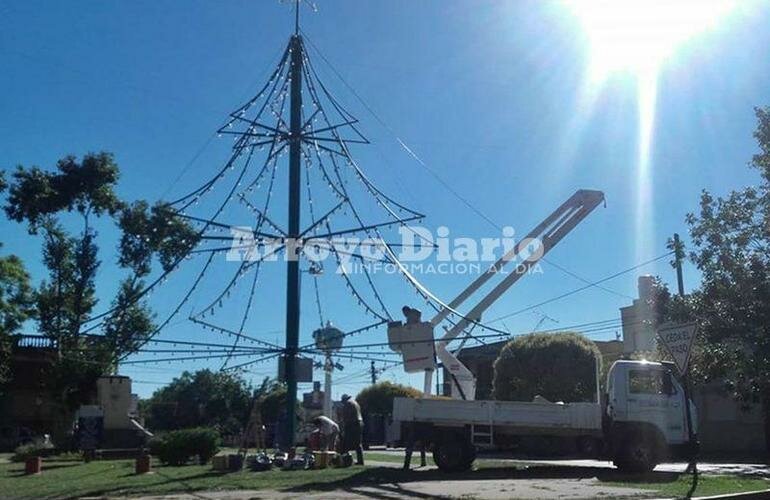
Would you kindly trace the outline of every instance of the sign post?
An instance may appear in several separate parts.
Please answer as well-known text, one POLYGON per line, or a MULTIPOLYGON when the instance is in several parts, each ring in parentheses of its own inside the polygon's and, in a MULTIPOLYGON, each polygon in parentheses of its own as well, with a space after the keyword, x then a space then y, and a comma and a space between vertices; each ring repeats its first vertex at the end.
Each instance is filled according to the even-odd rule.
POLYGON ((697 328, 695 323, 683 324, 666 323, 658 326, 658 336, 662 344, 671 356, 682 378, 684 393, 686 421, 688 436, 688 444, 690 448, 690 452, 688 469, 693 471, 693 482, 687 497, 691 497, 697 487, 698 480, 697 461, 698 445, 697 436, 693 427, 690 403, 689 374, 688 367, 693 344, 696 336, 697 328))

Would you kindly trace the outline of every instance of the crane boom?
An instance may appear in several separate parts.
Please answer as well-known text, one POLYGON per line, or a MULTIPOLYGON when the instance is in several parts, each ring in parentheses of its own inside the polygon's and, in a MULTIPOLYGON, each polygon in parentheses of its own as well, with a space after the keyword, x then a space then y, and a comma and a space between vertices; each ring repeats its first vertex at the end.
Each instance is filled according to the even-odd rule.
MULTIPOLYGON (((432 330, 451 314, 511 261, 519 261, 514 271, 509 274, 488 293, 467 313, 462 316, 435 344, 435 354, 440 359, 452 380, 452 397, 471 400, 475 398, 475 378, 470 370, 451 352, 447 349, 447 345, 471 324, 479 321, 483 313, 599 205, 605 200, 602 191, 581 189, 576 192, 474 281, 453 300, 439 311, 429 322, 419 323, 421 331, 432 330)), ((417 331, 418 324, 405 325, 398 322, 389 325, 389 339, 402 339, 417 331)), ((403 354, 405 362, 415 358, 410 351, 411 346, 398 344, 391 347, 403 354)), ((431 385, 432 372, 435 367, 434 362, 432 366, 425 366, 425 390, 429 393, 431 385)), ((424 348, 415 343, 414 347, 424 353, 424 348)))
MULTIPOLYGON (((589 190, 579 190, 521 240, 514 247, 477 279, 451 303, 460 304, 509 262, 514 261, 525 250, 532 245, 539 245, 516 266, 515 270, 499 283, 450 329, 443 336, 436 344, 436 354, 449 372, 453 380, 452 389, 453 396, 457 393, 464 399, 475 399, 475 377, 447 347, 448 343, 455 338, 474 321, 478 321, 486 310, 524 275, 604 200, 604 195, 601 191, 589 190)), ((448 311, 442 309, 430 323, 437 324, 434 320, 440 317, 445 318, 448 311)))

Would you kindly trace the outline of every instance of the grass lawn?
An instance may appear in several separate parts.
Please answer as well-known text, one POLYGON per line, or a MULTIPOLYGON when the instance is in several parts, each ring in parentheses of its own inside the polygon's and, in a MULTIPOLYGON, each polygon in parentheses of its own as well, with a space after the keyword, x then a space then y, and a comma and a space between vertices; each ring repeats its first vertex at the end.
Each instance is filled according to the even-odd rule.
MULTIPOLYGON (((758 478, 749 478, 731 475, 701 475, 694 496, 705 496, 754 491, 766 489, 770 489, 770 481, 758 478)), ((666 497, 682 497, 689 491, 693 477, 681 475, 679 477, 670 481, 652 482, 636 482, 632 480, 628 482, 608 482, 607 485, 614 486, 648 489, 655 492, 655 496, 666 497)))
POLYGON ((282 490, 312 483, 322 490, 325 484, 344 480, 364 470, 361 466, 344 469, 327 469, 319 471, 285 471, 275 470, 256 473, 245 471, 233 473, 225 473, 212 470, 211 465, 191 465, 179 467, 161 466, 153 463, 153 473, 138 476, 134 474, 134 461, 128 460, 84 462, 45 460, 42 474, 34 476, 23 476, 23 464, 0 464, 0 498, 35 498, 44 497, 73 498, 83 496, 110 496, 169 493, 202 490, 265 489, 282 490))
MULTIPOLYGON (((365 461, 368 460, 378 462, 382 462, 403 464, 404 460, 404 456, 399 454, 387 453, 379 453, 375 452, 365 452, 365 461)), ((420 455, 419 451, 412 454, 411 467, 417 467, 420 463, 420 455)), ((427 453, 427 464, 431 466, 435 465, 431 453, 427 453)))
MULTIPOLYGON (((23 464, 0 463, 0 498, 37 498, 42 497, 73 498, 83 496, 115 496, 240 489, 289 491, 298 495, 306 491, 331 491, 367 485, 446 480, 448 476, 435 469, 405 472, 397 468, 354 466, 350 468, 289 472, 277 470, 256 473, 247 471, 226 473, 212 471, 210 465, 175 467, 154 465, 152 474, 136 476, 133 471, 134 464, 132 460, 96 461, 86 464, 78 461, 49 459, 44 461, 43 474, 36 476, 23 476, 23 464)), ((540 466, 520 467, 502 466, 494 461, 479 460, 477 470, 450 476, 454 480, 505 479, 540 479, 559 478, 590 479, 597 477, 607 485, 648 489, 651 496, 682 496, 688 489, 689 479, 676 474, 656 473, 644 478, 622 478, 615 471, 585 468, 540 466)), ((703 495, 764 489, 770 487, 767 480, 726 476, 703 476, 696 494, 703 495)), ((366 454, 368 459, 374 461, 400 462, 402 457, 375 452, 366 454)))

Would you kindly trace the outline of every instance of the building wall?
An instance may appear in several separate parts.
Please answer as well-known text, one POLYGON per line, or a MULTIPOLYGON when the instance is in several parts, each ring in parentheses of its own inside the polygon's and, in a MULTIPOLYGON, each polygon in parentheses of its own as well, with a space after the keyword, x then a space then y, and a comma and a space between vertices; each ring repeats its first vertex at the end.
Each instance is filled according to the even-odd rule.
POLYGON ((744 403, 735 400, 717 384, 711 384, 697 388, 694 398, 698 413, 699 427, 698 432, 703 453, 737 453, 764 454, 765 448, 765 439, 764 420, 761 403, 757 402, 744 403))
POLYGON ((98 404, 104 409, 104 429, 119 429, 132 428, 129 417, 129 411, 132 405, 131 388, 131 379, 126 376, 102 376, 97 381, 97 394, 98 404))
POLYGON ((638 277, 638 298, 633 300, 630 306, 620 308, 623 336, 624 353, 629 354, 642 351, 654 351, 656 347, 656 336, 653 321, 654 317, 653 313, 655 300, 654 293, 654 278, 648 275, 638 277))
POLYGON ((38 342, 18 342, 13 346, 10 364, 12 379, 7 386, 4 405, 2 413, 2 425, 28 429, 36 434, 53 433, 56 419, 61 413, 58 407, 49 399, 45 385, 45 379, 46 373, 56 356, 56 351, 49 339, 43 339, 38 342))

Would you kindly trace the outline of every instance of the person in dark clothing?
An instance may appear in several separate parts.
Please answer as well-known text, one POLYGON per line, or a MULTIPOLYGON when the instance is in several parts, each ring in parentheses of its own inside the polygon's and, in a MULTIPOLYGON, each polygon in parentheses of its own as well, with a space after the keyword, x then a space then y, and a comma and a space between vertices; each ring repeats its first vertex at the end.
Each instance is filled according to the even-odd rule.
POLYGON ((427 466, 426 451, 426 437, 430 436, 432 430, 430 426, 420 422, 414 422, 404 428, 406 446, 403 470, 410 470, 411 459, 414 449, 419 446, 422 467, 427 466))
POLYGON ((360 407, 356 400, 345 394, 341 396, 342 404, 342 446, 341 448, 342 454, 355 449, 357 460, 356 465, 364 465, 362 441, 363 433, 363 420, 360 407))

